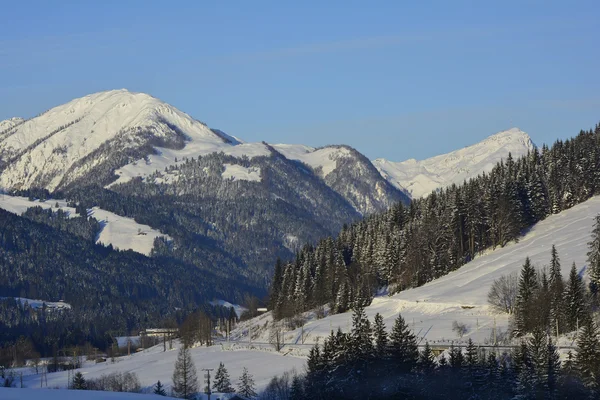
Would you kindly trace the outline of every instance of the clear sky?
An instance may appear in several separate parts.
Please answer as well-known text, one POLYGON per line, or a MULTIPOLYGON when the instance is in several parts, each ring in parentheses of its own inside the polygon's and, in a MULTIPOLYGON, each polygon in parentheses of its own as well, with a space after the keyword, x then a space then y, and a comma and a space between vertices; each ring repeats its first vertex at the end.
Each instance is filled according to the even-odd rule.
POLYGON ((209 124, 248 141, 299 143, 315 146, 344 143, 355 147, 371 158, 383 157, 397 161, 409 158, 424 158, 477 142, 495 132, 517 126, 529 133, 537 144, 573 135, 600 122, 600 1, 566 1, 346 1, 38 1, 0 0, 0 120, 13 116, 30 117, 73 98, 104 90, 122 88, 149 93, 209 124))

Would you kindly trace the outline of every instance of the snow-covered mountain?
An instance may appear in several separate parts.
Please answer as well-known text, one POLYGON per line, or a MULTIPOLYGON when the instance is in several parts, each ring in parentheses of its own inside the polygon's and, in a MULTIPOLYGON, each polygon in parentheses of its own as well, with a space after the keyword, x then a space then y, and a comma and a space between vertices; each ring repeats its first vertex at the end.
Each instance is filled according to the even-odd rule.
POLYGON ((168 148, 183 148, 187 140, 198 147, 214 151, 236 140, 211 130, 207 126, 164 102, 143 93, 133 93, 126 90, 114 90, 94 94, 70 101, 22 123, 8 122, 13 125, 0 133, 0 154, 2 173, 0 177, 0 185, 6 188, 26 189, 33 187, 42 187, 52 190, 64 187, 91 173, 98 174, 106 180, 109 176, 111 167, 123 165, 152 153, 152 145, 168 148))
POLYGON ((509 153, 515 158, 525 155, 535 147, 529 135, 517 128, 513 128, 506 131, 499 132, 476 144, 445 154, 419 161, 412 159, 401 162, 395 162, 384 159, 377 159, 372 162, 388 181, 414 198, 420 198, 439 188, 461 183, 484 172, 489 172, 501 159, 505 159, 509 153))
POLYGON ((0 136, 7 130, 14 127, 15 126, 24 122, 25 120, 22 118, 18 117, 14 117, 9 119, 1 121, 0 122, 0 136))
MULTIPOLYGON (((43 188, 51 191, 94 183, 104 185, 124 183, 138 177, 143 179, 187 159, 218 152, 238 158, 249 157, 272 156, 274 149, 291 159, 304 162, 335 191, 342 196, 361 214, 370 213, 384 209, 394 202, 408 199, 381 177, 369 160, 353 149, 342 146, 329 147, 316 150, 306 146, 280 145, 272 147, 265 143, 246 143, 219 130, 211 128, 170 105, 144 93, 135 93, 122 89, 92 94, 66 103, 29 120, 14 118, 2 122, 0 126, 0 187, 7 190, 16 189, 43 188)), ((247 170, 238 166, 224 165, 223 179, 260 181, 260 169, 247 170)))
POLYGON ((370 213, 389 208, 392 204, 406 199, 402 193, 385 180, 370 161, 363 155, 351 147, 343 145, 337 146, 328 146, 316 149, 307 146, 279 144, 272 146, 289 159, 299 161, 311 167, 324 182, 350 202, 355 209, 364 214, 370 213))

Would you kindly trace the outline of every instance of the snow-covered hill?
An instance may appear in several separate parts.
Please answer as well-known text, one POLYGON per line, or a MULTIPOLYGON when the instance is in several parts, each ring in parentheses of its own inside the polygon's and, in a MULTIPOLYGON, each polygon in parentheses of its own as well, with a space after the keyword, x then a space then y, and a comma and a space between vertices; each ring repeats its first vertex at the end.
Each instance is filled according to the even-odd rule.
MULTIPOLYGON (((169 237, 154 229, 149 226, 141 224, 130 218, 123 217, 97 207, 88 210, 88 215, 97 219, 102 224, 102 229, 98 234, 96 243, 107 245, 111 244, 115 248, 122 250, 132 250, 147 255, 149 255, 153 246, 155 238, 160 236, 169 237)), ((74 208, 68 207, 66 202, 62 200, 32 201, 24 197, 4 195, 0 195, 0 208, 18 215, 22 214, 29 208, 38 206, 47 209, 52 209, 56 212, 59 208, 64 211, 70 216, 76 216, 77 214, 74 208)))
MULTIPOLYGON (((487 294, 494 280, 504 275, 520 272, 525 259, 528 255, 536 269, 549 265, 552 244, 556 245, 561 261, 563 278, 567 278, 573 261, 583 275, 585 271, 587 244, 590 240, 595 216, 600 213, 600 195, 561 213, 553 215, 533 226, 531 230, 516 243, 512 242, 504 247, 489 251, 451 273, 417 288, 407 290, 393 296, 384 295, 375 298, 366 311, 371 320, 377 312, 383 316, 389 330, 400 312, 419 337, 432 343, 466 342, 470 337, 478 344, 490 343, 495 331, 498 338, 508 331, 508 315, 493 312, 487 304, 487 294), (454 321, 465 323, 469 330, 463 339, 458 338, 451 328, 454 321)), ((306 343, 314 343, 338 328, 348 332, 351 322, 351 313, 334 315, 318 320, 311 313, 307 313, 309 320, 302 329, 286 332, 286 339, 296 342, 303 331, 306 336, 306 343)), ((265 322, 271 320, 268 314, 244 324, 231 335, 243 337, 247 331, 255 332, 253 340, 267 342, 269 329, 265 327, 265 322)))
POLYGON ((419 161, 412 159, 401 162, 395 162, 384 159, 377 159, 372 162, 384 177, 399 189, 404 190, 413 198, 420 198, 439 188, 443 188, 452 184, 459 184, 484 172, 489 172, 501 159, 505 159, 510 152, 515 159, 526 154, 535 147, 529 135, 517 128, 513 128, 506 131, 497 133, 478 143, 450 153, 437 156, 419 161))

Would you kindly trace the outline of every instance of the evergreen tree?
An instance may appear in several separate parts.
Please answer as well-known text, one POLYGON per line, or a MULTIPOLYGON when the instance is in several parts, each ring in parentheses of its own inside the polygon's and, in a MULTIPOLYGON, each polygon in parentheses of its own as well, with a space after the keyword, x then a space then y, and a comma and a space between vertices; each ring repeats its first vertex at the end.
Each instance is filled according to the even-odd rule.
POLYGON ((255 390, 255 385, 253 377, 248 371, 246 367, 244 367, 238 386, 237 392, 242 396, 248 399, 253 399, 257 397, 257 394, 255 390))
POLYGON ((81 372, 77 372, 74 376, 72 382, 72 389, 77 390, 86 390, 87 386, 86 381, 81 372))
POLYGON ((301 378, 297 375, 294 375, 293 379, 292 380, 292 384, 290 390, 290 400, 303 400, 306 398, 304 393, 304 389, 301 378))
POLYGON ((404 371, 411 370, 416 364, 419 355, 415 336, 410 330, 401 315, 399 315, 395 322, 390 336, 388 352, 396 367, 404 371))
POLYGON ((459 347, 455 347, 452 343, 449 350, 449 362, 450 366, 454 369, 461 369, 464 364, 464 356, 461 348, 459 347))
POLYGON ((418 364, 420 371, 426 374, 431 374, 434 370, 436 365, 434 356, 430 346, 427 341, 423 350, 419 355, 418 364))
POLYGON ((466 356, 465 358, 466 364, 469 368, 470 369, 474 368, 478 363, 478 359, 477 348, 471 338, 469 338, 468 343, 466 349, 466 356))
POLYGON ((560 356, 556 347, 549 336, 548 339, 546 352, 547 358, 546 364, 547 368, 545 376, 545 386, 547 395, 546 397, 551 399, 556 397, 558 389, 558 385, 560 380, 560 369, 561 367, 560 356))
POLYGON ((361 304, 355 304, 352 320, 351 343, 352 344, 349 355, 352 360, 357 361, 364 361, 374 356, 373 338, 372 329, 363 307, 361 304))
POLYGON ((157 395, 164 396, 166 396, 166 392, 163 386, 159 379, 154 387, 153 393, 157 395))
POLYGON ((231 385, 229 374, 223 363, 221 362, 216 372, 214 377, 213 390, 219 393, 232 393, 235 391, 231 385))
POLYGON ((381 314, 377 313, 374 318, 374 326, 375 348, 375 353, 378 358, 383 358, 387 350, 388 344, 388 340, 387 333, 385 329, 385 325, 383 321, 381 314))
POLYGON ((172 378, 173 384, 173 392, 179 397, 186 399, 193 398, 198 391, 198 383, 195 365, 192 360, 189 348, 183 345, 179 350, 172 378))
POLYGON ((595 221, 593 226, 592 235, 592 240, 588 244, 589 252, 587 253, 589 266, 590 287, 594 295, 596 295, 600 286, 600 214, 595 216, 595 221))
POLYGON ((577 271, 575 264, 573 264, 570 273, 565 294, 566 312, 567 324, 569 331, 577 330, 577 326, 582 324, 587 317, 587 310, 585 298, 585 287, 577 271))
POLYGON ((519 336, 531 331, 534 325, 534 322, 531 316, 536 314, 532 308, 534 296, 537 289, 537 278, 535 270, 531 264, 529 257, 527 257, 521 271, 519 282, 515 311, 515 335, 519 336))
POLYGON ((552 245, 549 277, 550 301, 550 329, 554 332, 558 329, 559 333, 565 332, 567 324, 565 320, 564 287, 564 282, 562 277, 560 261, 555 245, 552 245))
POLYGON ((575 365, 585 386, 595 391, 598 390, 598 383, 600 383, 600 343, 598 337, 598 331, 596 325, 590 317, 582 326, 577 339, 577 353, 575 359, 575 365))

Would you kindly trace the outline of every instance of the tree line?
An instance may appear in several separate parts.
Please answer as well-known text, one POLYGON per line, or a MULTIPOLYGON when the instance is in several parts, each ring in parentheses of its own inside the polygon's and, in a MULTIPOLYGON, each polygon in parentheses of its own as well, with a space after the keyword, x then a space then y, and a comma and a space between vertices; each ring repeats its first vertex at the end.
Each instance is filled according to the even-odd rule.
POLYGON ((545 145, 516 160, 509 156, 494 167, 490 173, 483 174, 466 182, 433 192, 425 198, 413 200, 408 207, 398 203, 386 212, 375 214, 343 228, 337 237, 327 237, 316 244, 304 246, 292 261, 276 263, 270 291, 270 306, 276 318, 284 318, 328 303, 332 312, 345 312, 358 298, 368 303, 378 287, 389 287, 392 293, 424 284, 460 267, 488 248, 501 247, 518 238, 526 228, 554 213, 559 213, 600 193, 600 124, 593 129, 582 131, 576 137, 563 141, 558 139, 551 148, 545 145))

